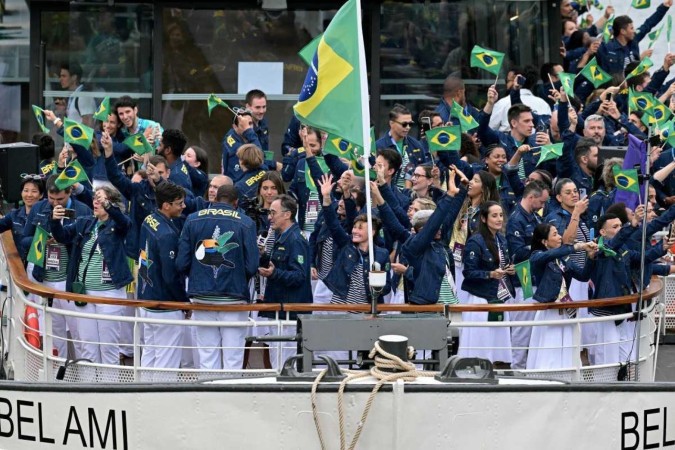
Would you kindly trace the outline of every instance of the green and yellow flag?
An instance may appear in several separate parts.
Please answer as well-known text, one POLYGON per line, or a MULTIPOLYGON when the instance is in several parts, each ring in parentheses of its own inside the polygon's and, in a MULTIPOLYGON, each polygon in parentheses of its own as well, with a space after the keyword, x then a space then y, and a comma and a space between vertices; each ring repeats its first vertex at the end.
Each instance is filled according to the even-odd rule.
POLYGON ((437 127, 425 132, 430 151, 458 151, 461 146, 461 130, 460 126, 448 126, 444 127, 437 127))
POLYGON ((646 112, 651 111, 655 104, 656 99, 652 94, 644 92, 639 92, 635 91, 631 88, 629 88, 628 99, 628 105, 629 113, 635 111, 642 111, 646 112))
POLYGON ((297 53, 303 61, 309 66, 311 66, 312 61, 317 51, 319 43, 323 35, 324 34, 320 34, 311 41, 297 53))
POLYGON ((137 133, 139 134, 132 135, 126 138, 123 142, 123 144, 130 148, 133 152, 141 156, 147 153, 154 153, 154 149, 149 143, 143 134, 144 133, 137 133))
POLYGON ((473 116, 469 113, 468 108, 464 107, 464 108, 459 104, 453 100, 453 104, 451 110, 451 115, 459 120, 460 127, 462 133, 466 133, 480 126, 473 116))
POLYGON ((574 83, 576 75, 562 72, 557 74, 561 82, 562 87, 569 98, 574 98, 574 83))
POLYGON ((616 256, 616 252, 610 248, 605 246, 604 242, 604 238, 602 236, 598 238, 598 250, 602 252, 605 256, 612 257, 616 256))
POLYGON ((612 16, 605 24, 605 25, 603 29, 603 40, 606 44, 608 42, 612 39, 613 33, 613 28, 614 16, 612 16))
POLYGON ((632 0, 631 7, 637 9, 644 9, 649 8, 651 4, 651 0, 632 0))
POLYGON ((49 128, 46 126, 44 116, 44 110, 36 105, 32 105, 32 109, 41 131, 44 133, 49 133, 49 128))
POLYGON ((659 132, 662 142, 667 143, 672 147, 675 147, 675 125, 672 120, 662 126, 659 132))
POLYGON ((672 26, 672 16, 668 15, 667 17, 666 28, 666 38, 668 43, 670 43, 671 38, 672 26))
POLYGON ((365 66, 364 50, 361 31, 360 10, 356 0, 349 0, 340 9, 334 17, 319 40, 318 45, 299 95, 298 101, 293 107, 295 115, 301 122, 340 137, 362 148, 367 148, 367 129, 364 129, 364 116, 367 109, 367 82, 365 66))
POLYGON ((110 97, 105 97, 102 101, 97 110, 93 115, 94 118, 103 122, 107 121, 109 116, 112 112, 110 105, 110 97))
POLYGON ((324 154, 332 154, 341 158, 345 158, 350 160, 354 159, 354 155, 355 145, 340 137, 328 133, 326 140, 323 150, 324 154))
POLYGON ((64 169, 55 180, 55 185, 59 190, 63 190, 79 182, 89 181, 88 177, 84 169, 77 160, 73 160, 64 169))
POLYGON ((37 266, 44 267, 46 251, 47 242, 49 238, 49 233, 40 226, 38 225, 36 228, 34 236, 27 257, 27 261, 32 263, 37 266))
POLYGON ((541 146, 540 157, 537 166, 546 161, 556 159, 562 155, 563 149, 563 143, 559 143, 557 144, 553 144, 545 145, 541 146))
POLYGON ((668 107, 657 99, 655 97, 653 106, 649 110, 645 110, 645 114, 643 116, 641 120, 646 127, 653 126, 663 127, 670 119, 672 117, 672 113, 668 107))
POLYGON ((208 112, 210 118, 213 109, 219 106, 229 109, 230 108, 228 104, 214 94, 210 94, 207 100, 208 112))
POLYGON ((652 48, 652 47, 658 39, 663 31, 664 25, 662 25, 662 26, 648 34, 650 41, 648 48, 652 48))
POLYGON ((584 76, 588 80, 592 83, 595 88, 597 88, 603 84, 611 80, 611 76, 601 69, 597 63, 595 56, 581 71, 580 74, 584 76))
POLYGON ((79 145, 89 150, 89 148, 94 135, 94 130, 91 128, 75 121, 66 118, 64 121, 64 140, 66 143, 79 145))
MULTIPOLYGON (((309 164, 305 160, 305 178, 306 186, 312 191, 317 192, 317 187, 311 175, 309 164)), ((321 169, 324 174, 329 173, 329 169, 323 157, 317 155, 316 159, 321 169)))
POLYGON ((498 76, 505 56, 505 54, 496 51, 483 48, 475 44, 471 52, 470 67, 483 69, 497 76, 498 76))
POLYGON ((631 78, 642 74, 648 71, 653 66, 653 62, 649 57, 645 57, 636 68, 627 75, 625 79, 627 80, 631 78))
POLYGON ((520 263, 515 264, 514 268, 519 279, 523 290, 523 298, 525 299, 532 298, 533 292, 532 283, 531 268, 529 260, 527 260, 520 263))
POLYGON ((616 164, 613 168, 613 172, 615 184, 617 189, 625 191, 632 192, 639 194, 640 188, 637 169, 620 169, 616 164))

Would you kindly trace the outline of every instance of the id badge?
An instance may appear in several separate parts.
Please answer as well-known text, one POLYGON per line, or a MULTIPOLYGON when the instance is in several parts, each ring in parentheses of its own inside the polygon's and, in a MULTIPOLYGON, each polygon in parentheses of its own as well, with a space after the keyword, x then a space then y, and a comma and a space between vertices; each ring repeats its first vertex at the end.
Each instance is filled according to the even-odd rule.
POLYGON ((497 295, 499 300, 505 302, 511 298, 511 295, 503 279, 499 279, 499 285, 497 295))
POLYGON ((455 242, 453 250, 453 257, 455 261, 455 262, 460 263, 462 262, 462 257, 464 249, 465 246, 463 244, 455 242))
POLYGON ((58 271, 60 268, 60 250, 58 245, 53 244, 49 244, 47 250, 47 256, 45 264, 45 270, 58 271))
POLYGON ((103 261, 102 264, 101 283, 104 284, 111 284, 112 280, 106 261, 103 261))
POLYGON ((319 209, 319 200, 308 200, 305 217, 305 222, 313 223, 317 221, 319 209))

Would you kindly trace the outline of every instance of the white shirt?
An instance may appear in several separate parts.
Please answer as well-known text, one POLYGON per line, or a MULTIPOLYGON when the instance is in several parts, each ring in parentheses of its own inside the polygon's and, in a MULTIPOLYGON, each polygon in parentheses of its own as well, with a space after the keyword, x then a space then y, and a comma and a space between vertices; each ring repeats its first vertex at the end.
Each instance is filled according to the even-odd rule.
MULTIPOLYGON (((490 128, 500 131, 506 132, 510 132, 510 125, 508 121, 508 111, 511 106, 511 99, 508 95, 495 103, 489 124, 490 128)), ((533 94, 530 90, 521 88, 520 91, 521 102, 532 109, 537 115, 551 115, 551 109, 547 102, 533 94)))
POLYGON ((93 115, 96 110, 96 105, 94 97, 86 97, 78 96, 79 93, 83 91, 84 85, 79 85, 71 94, 68 100, 66 115, 66 117, 77 122, 82 122, 82 116, 93 115))

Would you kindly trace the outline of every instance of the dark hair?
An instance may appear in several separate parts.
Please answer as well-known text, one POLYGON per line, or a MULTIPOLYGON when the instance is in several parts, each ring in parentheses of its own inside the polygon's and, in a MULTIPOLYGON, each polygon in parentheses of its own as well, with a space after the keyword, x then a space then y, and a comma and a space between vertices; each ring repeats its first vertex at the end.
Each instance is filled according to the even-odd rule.
POLYGON ((499 206, 503 213, 503 208, 500 203, 492 201, 487 201, 482 204, 480 210, 480 217, 481 219, 479 224, 478 231, 484 239, 488 249, 496 261, 499 262, 499 254, 495 237, 489 229, 487 225, 487 220, 489 213, 489 209, 494 206, 499 206))
POLYGON ((460 158, 465 156, 469 157, 472 156, 477 160, 467 162, 471 163, 476 163, 480 162, 480 155, 478 149, 475 144, 472 137, 467 133, 462 133, 460 136, 461 140, 460 153, 460 158))
POLYGON ((35 186, 38 190, 40 194, 40 197, 43 197, 45 193, 45 184, 43 180, 41 179, 27 178, 23 178, 20 184, 20 191, 24 190, 25 185, 31 183, 35 185, 35 186))
POLYGON ((248 92, 245 97, 245 103, 249 105, 251 104, 254 99, 263 98, 267 99, 266 98, 266 94, 261 90, 257 89, 253 89, 248 92))
POLYGON ((52 174, 47 178, 46 185, 46 191, 49 193, 55 194, 57 193, 64 192, 68 193, 72 190, 72 186, 68 186, 67 188, 63 189, 58 188, 55 183, 55 182, 59 175, 57 174, 52 174))
POLYGON ((450 74, 445 78, 443 85, 443 94, 453 94, 457 91, 465 88, 465 85, 461 77, 460 77, 455 74, 450 74))
POLYGON ((552 193, 553 189, 552 175, 547 170, 541 169, 534 169, 536 170, 532 171, 530 175, 535 173, 539 175, 542 179, 539 183, 542 183, 549 192, 550 193, 552 193))
POLYGON ((402 164, 402 158, 398 151, 394 150, 390 148, 383 149, 377 149, 377 156, 380 156, 387 161, 390 169, 394 169, 395 173, 399 170, 402 164))
POLYGON ((317 128, 311 127, 307 126, 309 127, 306 127, 306 135, 309 136, 310 134, 314 135, 317 139, 320 145, 321 143, 321 132, 317 128))
POLYGON ((261 196, 261 192, 262 186, 265 181, 271 181, 275 185, 278 195, 286 194, 286 189, 281 176, 278 171, 267 171, 260 180, 257 191, 259 205, 263 205, 263 201, 261 196))
POLYGON ((527 197, 528 195, 532 194, 536 197, 540 197, 544 191, 548 190, 547 186, 543 182, 536 180, 534 180, 525 185, 523 190, 522 197, 523 198, 527 197))
POLYGON ((561 194, 562 189, 564 185, 571 183, 576 185, 572 179, 568 178, 562 178, 558 179, 554 187, 554 193, 556 196, 561 194))
POLYGON ((551 229, 554 226, 550 223, 540 223, 534 229, 531 241, 531 253, 537 250, 541 250, 544 251, 548 249, 545 246, 542 241, 547 240, 551 229))
POLYGON ((532 66, 533 65, 525 66, 524 71, 522 74, 525 78, 525 81, 521 88, 531 90, 538 83, 539 72, 536 67, 532 66))
POLYGON ((482 203, 491 202, 500 203, 500 198, 499 191, 497 185, 496 178, 490 173, 484 170, 477 171, 477 173, 481 181, 482 187, 482 203))
POLYGON ((522 104, 516 104, 510 107, 507 114, 508 121, 510 126, 512 120, 517 120, 521 113, 532 113, 532 109, 528 106, 521 103, 522 104))
POLYGON ((611 214, 620 219, 622 224, 628 223, 629 219, 628 215, 626 211, 627 205, 623 202, 619 202, 613 204, 606 209, 606 215, 611 214))
POLYGON ((159 155, 153 155, 148 159, 148 163, 156 166, 159 164, 164 164, 167 169, 169 168, 169 165, 167 161, 163 156, 159 155))
POLYGON ((239 126, 239 118, 243 116, 253 117, 251 112, 246 110, 239 110, 235 115, 233 120, 235 125, 239 126))
POLYGON ((54 158, 55 154, 55 143, 53 138, 48 134, 40 132, 33 135, 31 140, 32 144, 37 145, 39 154, 41 160, 44 160, 54 158))
POLYGON ((137 105, 137 101, 129 96, 126 95, 121 97, 115 102, 114 109, 117 114, 117 109, 121 107, 126 107, 135 108, 139 105, 137 105))
POLYGON ((575 149, 575 161, 578 163, 581 157, 589 155, 592 147, 598 147, 598 145, 593 139, 589 138, 580 138, 577 142, 575 149))
POLYGON ((119 190, 111 185, 103 184, 95 188, 93 192, 95 197, 96 192, 100 190, 105 192, 109 202, 115 205, 122 210, 124 209, 123 197, 119 190))
POLYGON ((618 37, 621 31, 629 26, 634 21, 630 17, 626 15, 622 15, 615 18, 612 26, 613 28, 613 33, 614 37, 618 37))
POLYGON ((162 134, 162 143, 166 149, 166 147, 171 148, 171 152, 176 159, 180 158, 185 148, 187 141, 185 134, 181 130, 175 129, 166 129, 162 134))
POLYGON ((175 201, 181 199, 185 198, 186 194, 183 188, 170 181, 166 181, 168 182, 162 183, 155 188, 155 195, 157 207, 159 209, 161 209, 164 203, 170 203, 175 201))
POLYGON ((552 76, 558 76, 554 69, 556 65, 561 65, 558 63, 550 62, 546 62, 541 66, 540 71, 540 76, 541 80, 545 85, 550 83, 549 76, 554 77, 552 76))
POLYGON ((403 105, 396 103, 389 112, 389 120, 395 120, 401 115, 411 115, 411 111, 406 107, 403 105))
MULTIPOLYGON (((372 231, 374 232, 374 236, 378 234, 382 226, 382 221, 377 217, 373 216, 372 219, 372 231)), ((359 222, 367 223, 367 214, 359 214, 354 220, 354 224, 358 223, 359 222)))
POLYGON ((69 72, 70 76, 77 76, 78 82, 82 83, 82 78, 83 72, 82 68, 80 64, 76 62, 63 62, 60 67, 61 70, 65 70, 69 72))
POLYGON ((192 145, 188 146, 186 145, 185 151, 192 148, 195 154, 197 160, 200 164, 198 169, 207 174, 209 173, 208 166, 208 154, 205 149, 198 146, 192 145))
POLYGON ((599 235, 599 232, 604 226, 607 221, 615 219, 620 219, 617 215, 613 213, 607 212, 598 219, 597 226, 597 231, 599 235))
MULTIPOLYGON (((583 47, 584 45, 583 40, 584 42, 584 35, 588 32, 585 30, 576 30, 571 34, 566 46, 566 50, 571 50, 583 47)), ((575 22, 569 19, 567 21, 575 22)))
POLYGON ((236 187, 232 185, 223 185, 218 188, 216 195, 216 202, 222 202, 226 203, 231 206, 234 206, 239 197, 238 191, 236 187))
POLYGON ((295 199, 291 196, 287 194, 283 194, 276 197, 274 201, 279 200, 281 205, 282 209, 290 212, 291 221, 295 222, 295 218, 298 209, 298 205, 295 199))

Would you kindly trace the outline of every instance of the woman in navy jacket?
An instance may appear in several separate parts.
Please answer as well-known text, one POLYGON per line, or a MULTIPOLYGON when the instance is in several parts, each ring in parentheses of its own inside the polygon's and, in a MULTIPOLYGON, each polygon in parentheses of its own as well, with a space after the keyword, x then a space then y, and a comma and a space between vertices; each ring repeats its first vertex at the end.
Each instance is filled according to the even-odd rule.
MULTIPOLYGON (((530 263, 533 283, 538 288, 532 297, 538 302, 543 303, 573 301, 568 292, 572 277, 584 281, 588 281, 595 265, 594 259, 588 259, 582 269, 569 256, 574 252, 585 251, 588 257, 594 257, 598 246, 592 242, 578 242, 573 245, 562 245, 562 237, 554 226, 548 223, 543 223, 536 226, 532 236, 530 263)), ((527 369, 556 369, 573 367, 575 358, 571 326, 554 326, 535 326, 532 331, 527 360, 527 369)), ((568 315, 564 309, 537 310, 534 321, 560 320, 567 319, 568 315)))
MULTIPOLYGON (((331 270, 324 280, 325 284, 334 293, 331 303, 343 304, 366 303, 370 302, 371 294, 368 280, 370 268, 369 263, 369 248, 366 216, 362 214, 355 219, 351 235, 343 230, 338 219, 335 205, 332 204, 331 193, 334 186, 332 175, 324 175, 319 183, 323 200, 323 211, 325 219, 334 241, 335 262, 331 270)), ((386 272, 386 283, 384 287, 378 294, 377 300, 381 302, 383 296, 387 294, 390 290, 389 255, 387 250, 381 247, 375 247, 373 251, 374 255, 374 262, 379 262, 381 269, 386 272)), ((373 218, 373 236, 379 232, 379 219, 373 218)))
MULTIPOLYGON (((121 210, 122 200, 120 192, 110 186, 101 186, 95 191, 93 216, 78 217, 75 222, 64 226, 60 223, 66 210, 60 205, 54 207, 50 224, 53 236, 58 242, 71 245, 70 261, 66 286, 67 291, 102 297, 126 299, 126 285, 133 281, 124 249, 124 240, 131 226, 131 221, 121 210)), ((122 331, 121 323, 105 320, 77 319, 77 328, 80 341, 78 358, 85 358, 98 363, 119 364, 120 344, 122 331), (99 345, 99 341, 108 343, 99 345)), ((75 303, 82 308, 80 312, 122 316, 125 312, 125 306, 99 304, 75 303)))
MULTIPOLYGON (((510 257, 505 236, 501 232, 505 220, 502 207, 499 203, 490 201, 481 205, 479 231, 470 237, 464 250, 463 261, 464 267, 462 289, 468 293, 467 304, 501 304, 513 297, 514 293, 510 277, 516 273, 510 262, 510 257)), ((461 329, 458 355, 486 358, 494 362, 511 363, 511 344, 510 329, 506 327, 473 327, 461 329)), ((504 315, 500 313, 474 312, 465 312, 462 321, 469 322, 503 321, 504 315)))
POLYGON ((27 218, 33 206, 41 200, 44 195, 45 187, 42 175, 23 174, 20 186, 23 205, 8 212, 5 216, 0 218, 0 233, 11 229, 14 241, 21 258, 25 261, 26 251, 22 246, 21 242, 27 218))

